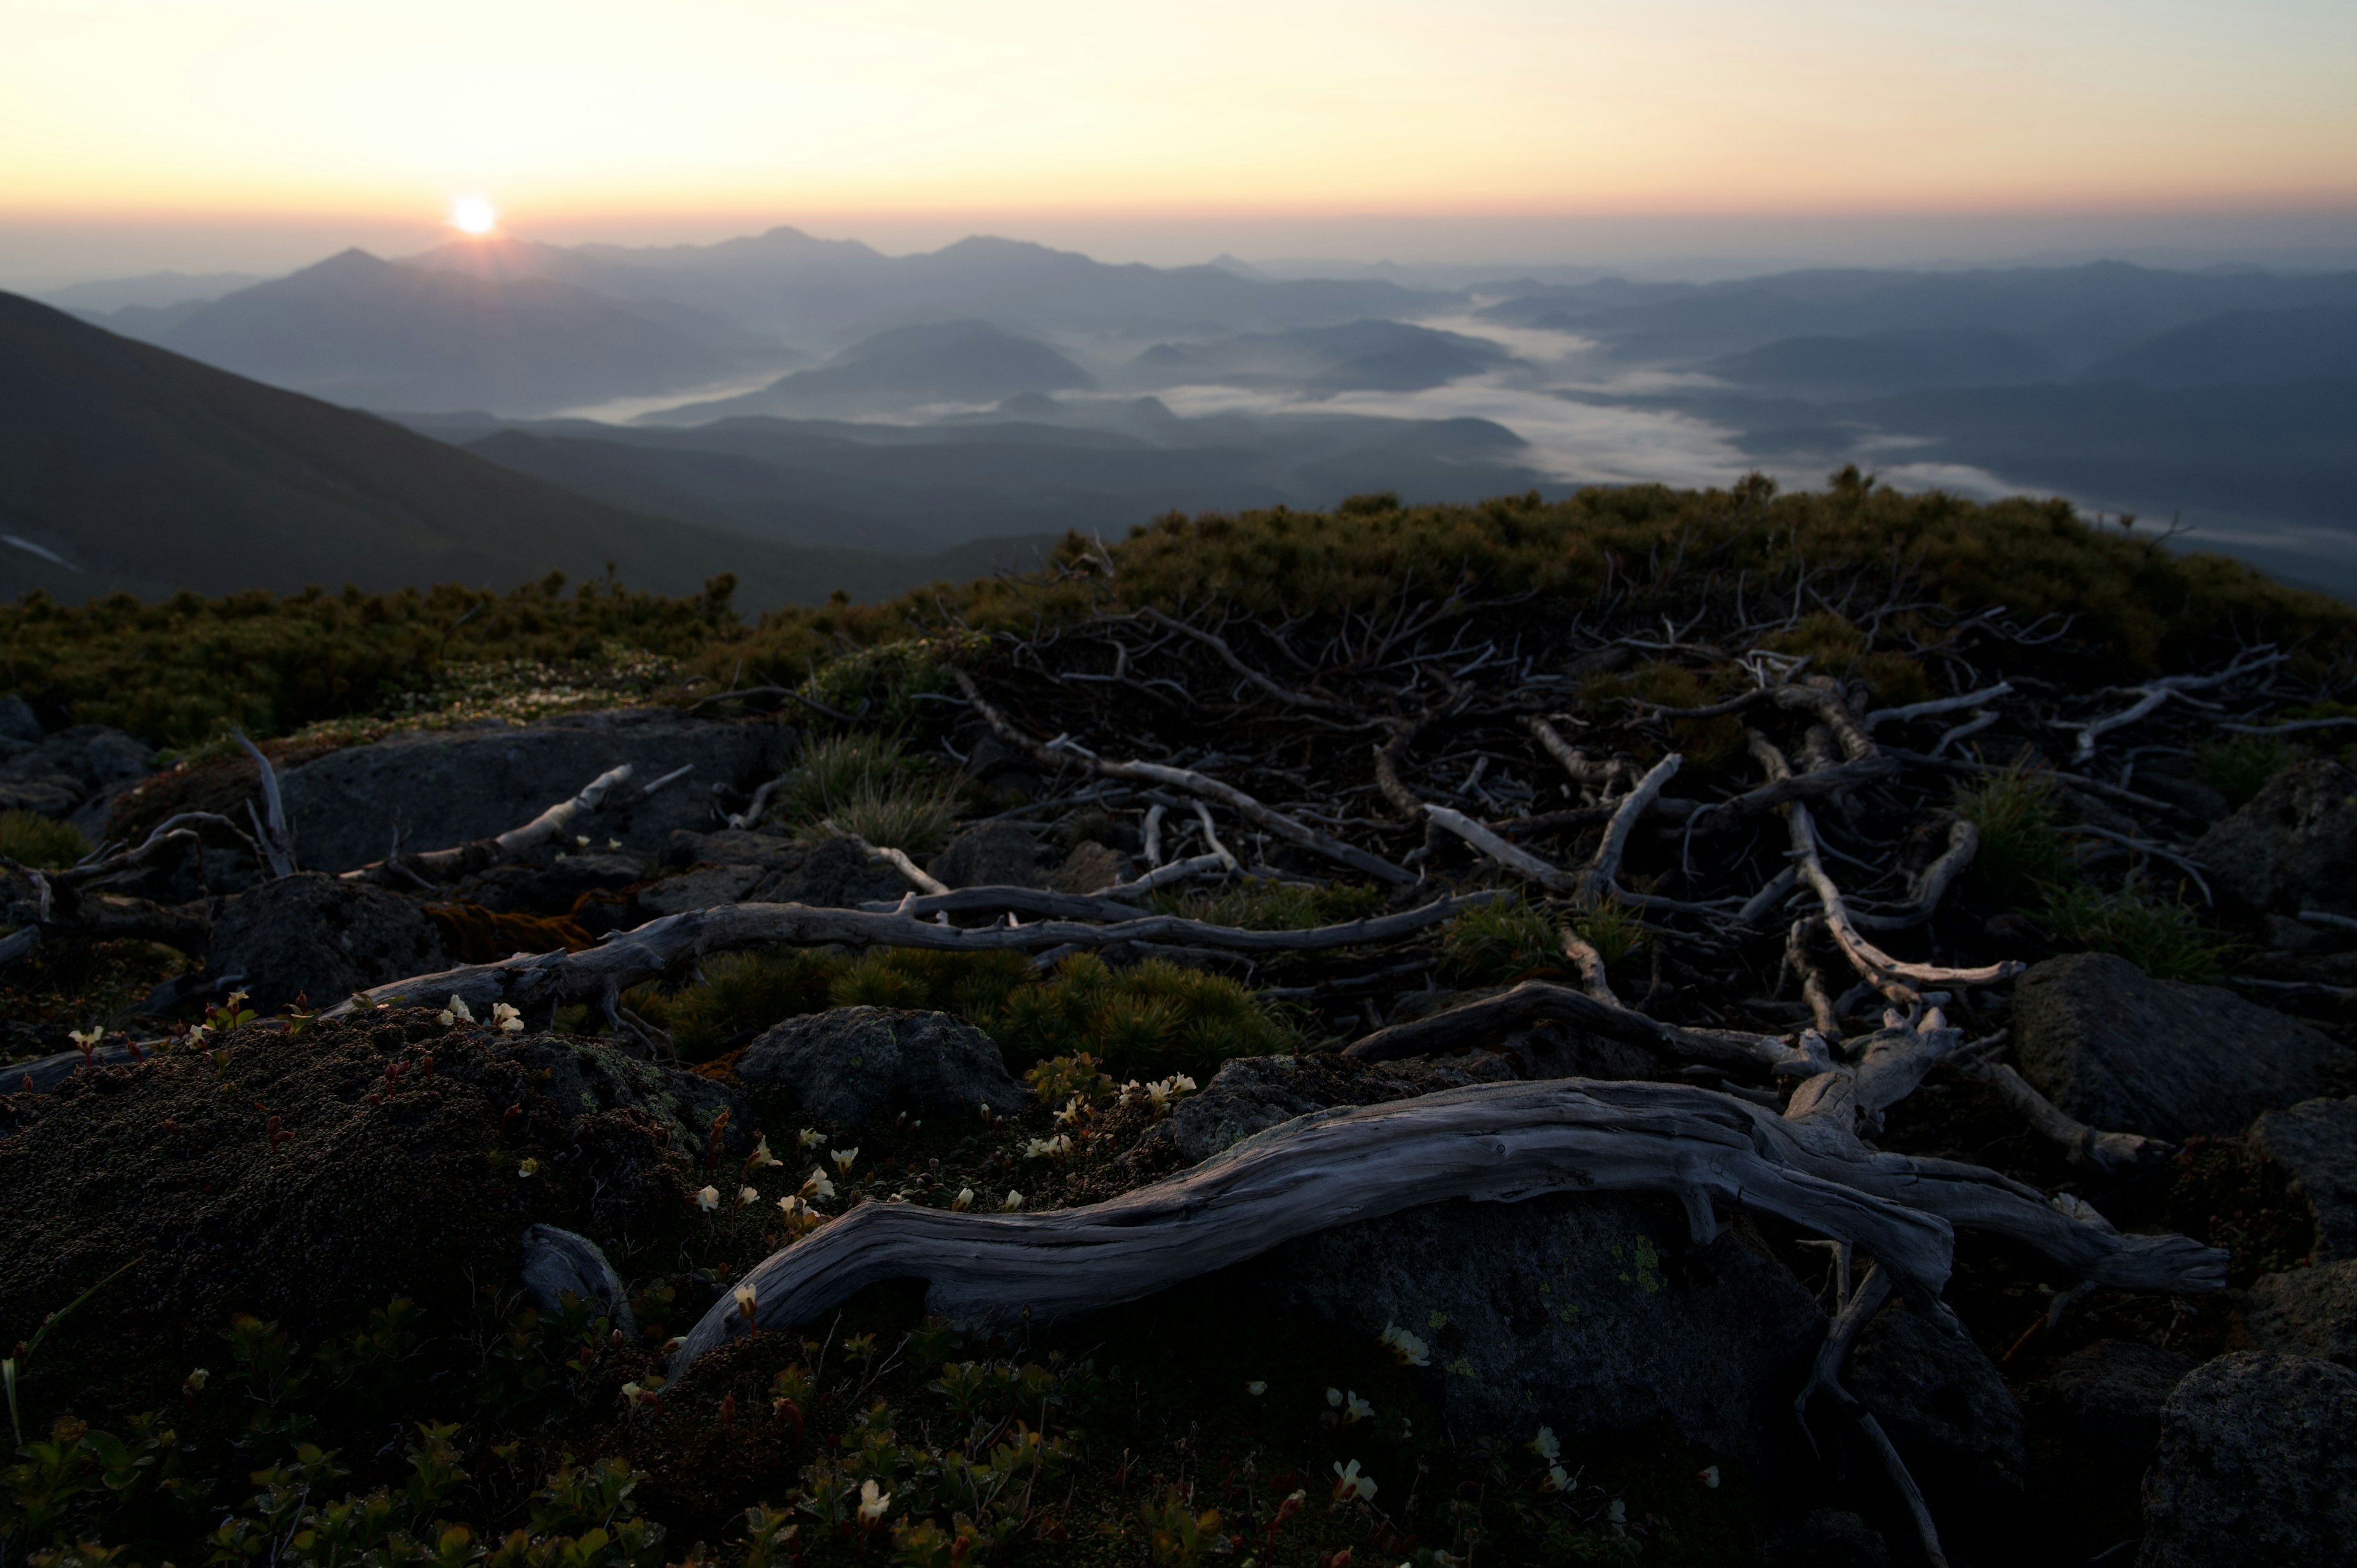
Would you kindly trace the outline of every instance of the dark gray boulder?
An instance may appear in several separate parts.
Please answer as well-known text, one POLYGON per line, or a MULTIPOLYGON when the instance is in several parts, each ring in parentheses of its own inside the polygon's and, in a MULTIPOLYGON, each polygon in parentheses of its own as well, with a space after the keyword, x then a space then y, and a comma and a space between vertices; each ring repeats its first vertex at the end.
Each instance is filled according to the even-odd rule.
POLYGON ((643 861, 661 855, 673 831, 712 826, 712 786, 749 787, 775 775, 791 746, 791 731, 779 725, 694 721, 669 710, 627 710, 564 715, 524 725, 405 733, 331 754, 288 772, 282 781, 303 865, 337 872, 382 859, 396 824, 409 850, 445 848, 501 833, 526 822, 621 762, 633 764, 634 778, 578 829, 599 849, 618 839, 622 852, 643 861), (643 787, 691 762, 695 770, 649 797, 643 787))
POLYGON ((1878 1418, 1938 1518, 1964 1520, 2018 1506, 2024 1494, 2027 1457, 2024 1414, 1997 1369, 1967 1336, 1893 1304, 1882 1310, 1859 1336, 1841 1380, 1846 1387, 1878 1418))
POLYGON ((722 828, 706 833, 681 829, 671 833, 665 860, 673 866, 685 867, 699 864, 754 865, 771 871, 798 869, 807 858, 811 847, 791 838, 751 831, 722 828))
POLYGON ((1889 1568, 1894 1560, 1885 1539, 1866 1519, 1855 1512, 1821 1508, 1771 1532, 1762 1547, 1761 1568, 1889 1568))
POLYGON ((1047 877, 1048 885, 1059 891, 1084 895, 1094 894, 1132 878, 1136 869, 1129 856, 1117 849, 1094 842, 1083 842, 1071 848, 1060 865, 1047 877))
POLYGON ((2040 962, 2019 978, 2012 1004, 2012 1047, 2023 1076, 2066 1112, 2097 1128, 2180 1140, 2191 1134, 2240 1133, 2257 1114, 2315 1096, 2338 1082, 2346 1067, 2343 1048, 2312 1027, 2219 988, 2150 979, 2126 960, 2109 954, 2077 953, 2040 962))
POLYGON ((268 1014, 305 994, 314 1007, 331 1005, 361 989, 449 967, 436 930, 415 903, 362 883, 347 883, 316 871, 259 884, 228 901, 212 926, 208 968, 216 976, 238 975, 258 1009, 268 1014))
POLYGON ((1030 831, 1015 822, 987 822, 962 832, 927 868, 932 875, 952 888, 988 886, 1040 886, 1043 882, 1038 863, 1038 850, 1030 831))
POLYGON ((2196 1369, 2179 1384, 2165 1408, 2158 1453, 2143 1484, 2147 1532, 2138 1562, 2142 1568, 2325 1568, 2357 1562, 2357 1371, 2320 1359, 2243 1352, 2225 1356, 2196 1369))
POLYGON ((21 809, 51 818, 70 821, 95 843, 103 836, 106 811, 116 796, 154 772, 153 750, 135 736, 104 725, 81 724, 16 750, 0 764, 0 810, 21 809))
POLYGON ((2308 1100, 2262 1116, 2251 1130, 2251 1144, 2288 1173, 2294 1187, 2308 1201, 2317 1220, 2313 1257, 2319 1262, 2357 1258, 2357 1098, 2308 1100))
POLYGON ((2347 1259, 2261 1277, 2244 1294, 2238 1307, 2238 1317, 2254 1348, 2262 1351, 2329 1359, 2357 1369, 2357 1259, 2347 1259))
POLYGON ((2357 911, 2357 774, 2333 760, 2319 758, 2298 761, 2282 769, 2252 800, 2208 830, 2193 850, 2214 888, 2250 908, 2293 915, 2304 905, 2344 912, 2357 911))
POLYGON ((866 902, 897 900, 915 887, 897 868, 883 861, 874 861, 845 839, 827 839, 813 846, 799 859, 771 872, 746 896, 748 901, 804 904, 815 907, 855 908, 866 902))
POLYGON ((1310 1307, 1348 1333, 1373 1339, 1394 1324, 1425 1341, 1431 1365, 1415 1375, 1448 1429, 1460 1436, 1529 1441, 1543 1424, 1568 1439, 1633 1431, 1665 1423, 1695 1444, 1770 1472, 1803 1453, 1791 1408, 1826 1326, 1810 1294, 1740 1219, 1706 1247, 1695 1244, 1677 1204, 1651 1197, 1572 1194, 1501 1204, 1453 1200, 1329 1230, 1283 1247, 1262 1264, 1282 1300, 1310 1307))
POLYGON ((768 874, 759 865, 722 865, 699 866, 640 889, 636 897, 638 907, 649 917, 700 910, 741 902, 768 874))
POLYGON ((1412 1061, 1374 1065, 1335 1054, 1231 1058, 1199 1092, 1182 1100, 1169 1120, 1149 1136, 1168 1137, 1189 1163, 1199 1163, 1258 1133, 1301 1115, 1336 1107, 1383 1103, 1512 1074, 1501 1058, 1483 1058, 1479 1065, 1412 1061))
POLYGON ((747 1082, 780 1085, 811 1117, 844 1125, 859 1126, 892 1105, 971 1114, 981 1103, 1004 1115, 1022 1109, 1028 1092, 1008 1074, 997 1045, 980 1030, 948 1014, 858 1005, 786 1020, 759 1036, 736 1063, 737 1075, 747 1082))
POLYGON ((46 732, 37 714, 20 694, 11 693, 0 697, 0 739, 36 745, 43 739, 46 732))
POLYGON ((2162 1411, 2173 1388, 2196 1365, 2191 1359, 2161 1348, 2129 1341, 2102 1340, 2065 1356, 2056 1365, 2050 1381, 2057 1400, 2068 1419, 2074 1452, 2100 1475, 2131 1479, 2141 1474, 2159 1437, 2162 1411))

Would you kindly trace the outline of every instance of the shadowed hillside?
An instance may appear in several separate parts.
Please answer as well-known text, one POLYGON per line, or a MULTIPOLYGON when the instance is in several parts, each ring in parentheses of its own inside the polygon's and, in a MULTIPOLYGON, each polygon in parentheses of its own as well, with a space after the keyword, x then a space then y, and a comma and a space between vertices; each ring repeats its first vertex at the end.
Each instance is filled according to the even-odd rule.
POLYGON ((503 585, 535 580, 553 569, 596 577, 611 563, 632 584, 666 594, 694 592, 711 576, 733 572, 748 606, 820 601, 838 586, 863 599, 884 596, 940 575, 932 558, 814 546, 794 547, 635 516, 491 464, 382 420, 260 384, 119 337, 18 296, 0 295, 0 593, 41 588, 77 600, 120 588, 153 596, 183 587, 211 593, 352 584, 375 590, 443 581, 503 585))

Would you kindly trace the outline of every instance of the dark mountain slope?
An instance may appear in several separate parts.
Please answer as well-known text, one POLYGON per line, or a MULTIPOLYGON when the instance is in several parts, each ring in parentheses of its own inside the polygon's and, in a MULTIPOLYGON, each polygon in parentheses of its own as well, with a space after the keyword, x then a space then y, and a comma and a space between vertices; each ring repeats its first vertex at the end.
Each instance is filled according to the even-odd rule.
POLYGON ((1855 393, 1935 387, 2015 384, 2052 380, 2059 370, 2053 359, 2029 342, 1998 332, 1970 329, 1937 329, 1848 337, 1817 336, 1788 338, 1704 365, 1705 371, 1738 384, 1808 393, 1855 393))
MULTIPOLYGON (((696 317, 684 306, 634 307, 547 277, 466 274, 394 264, 353 249, 298 273, 229 295, 178 319, 155 319, 155 340, 180 353, 277 385, 351 404, 384 409, 489 408, 510 413, 543 412, 607 397, 643 394, 717 380, 742 371, 759 346, 726 323, 696 317)), ((128 317, 120 325, 145 332, 142 321, 128 317)))
POLYGON ((2357 376, 2357 306, 2346 306, 2233 312, 2171 330, 2089 370, 2087 380, 2162 387, 2291 382, 2357 376))
POLYGON ((794 547, 631 515, 490 463, 382 420, 265 386, 111 334, 30 300, 0 293, 0 534, 15 538, 0 553, 0 594, 40 586, 76 598, 122 586, 149 592, 184 586, 209 593, 353 584, 376 590, 445 581, 513 585, 560 569, 577 578, 598 575, 611 560, 633 586, 691 593, 715 574, 737 572, 747 605, 819 601, 838 585, 869 597, 930 578, 928 560, 852 550, 794 547))
POLYGON ((943 403, 987 405, 1025 394, 1091 387, 1095 381, 1088 372, 1045 344, 1010 334, 981 321, 961 320, 893 329, 857 343, 818 368, 791 373, 760 391, 727 399, 691 404, 647 417, 648 424, 681 424, 737 415, 802 412, 860 413, 943 403))

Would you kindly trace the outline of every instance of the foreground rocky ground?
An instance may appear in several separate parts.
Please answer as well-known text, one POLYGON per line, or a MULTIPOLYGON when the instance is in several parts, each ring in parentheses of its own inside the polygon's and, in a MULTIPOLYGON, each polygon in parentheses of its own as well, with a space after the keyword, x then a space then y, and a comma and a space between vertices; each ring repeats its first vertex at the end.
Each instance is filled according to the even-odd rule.
POLYGON ((1052 637, 908 649, 862 668, 868 707, 763 700, 414 734, 325 750, 223 751, 159 771, 135 739, 10 714, 0 801, 113 843, 81 869, 16 862, 0 1327, 15 1356, 5 1552, 145 1562, 1309 1562, 2339 1563, 2357 1552, 2357 777, 2337 758, 2338 672, 2256 644, 2116 692, 2050 629, 1883 608, 1675 628, 1569 625, 1521 612, 1343 631, 1320 654, 1265 626, 1119 619, 1052 637), (1054 1226, 1096 1207, 1173 1251, 1240 1226, 1215 1264, 1060 1317, 958 1275, 960 1249, 1057 1246, 1043 1272, 1107 1279, 1133 1263, 1054 1226), (1559 1090, 1539 1128, 1598 1117, 1575 1158, 1497 1130, 1491 1108, 1559 1090), (1415 1116, 1436 1129, 1336 1179, 1339 1143, 1415 1116), (906 1263, 856 1290, 856 1236, 906 1263), (906 1240, 893 1209, 938 1212, 941 1240, 906 1240), (1219 1184, 1263 1161, 1255 1209, 1219 1184))

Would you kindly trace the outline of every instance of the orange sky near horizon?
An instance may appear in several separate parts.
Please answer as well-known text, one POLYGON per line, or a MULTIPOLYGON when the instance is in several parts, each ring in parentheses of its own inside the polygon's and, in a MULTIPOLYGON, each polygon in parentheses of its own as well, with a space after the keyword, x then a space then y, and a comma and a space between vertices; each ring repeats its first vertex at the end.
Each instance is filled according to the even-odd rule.
POLYGON ((1796 1, 1661 0, 1641 8, 1582 0, 1202 0, 1175 17, 1065 0, 1006 0, 990 7, 894 0, 853 8, 782 0, 0 0, 0 216, 94 219, 217 214, 225 220, 327 211, 425 220, 479 191, 515 226, 576 224, 587 215, 780 211, 1615 213, 2341 208, 2357 202, 2357 6, 2318 0, 2251 0, 2233 7, 2162 0, 1796 1))

